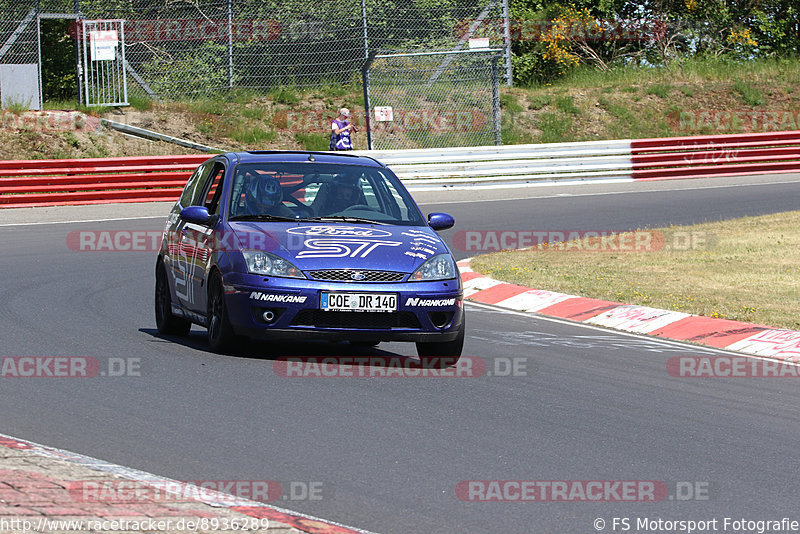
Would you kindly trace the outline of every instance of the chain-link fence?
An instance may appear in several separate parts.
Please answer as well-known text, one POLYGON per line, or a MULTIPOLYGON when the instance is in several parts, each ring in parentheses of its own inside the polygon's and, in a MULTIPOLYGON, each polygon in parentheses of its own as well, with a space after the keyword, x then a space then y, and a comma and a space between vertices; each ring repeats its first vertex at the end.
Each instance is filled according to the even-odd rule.
POLYGON ((365 100, 370 122, 368 133, 369 148, 380 149, 427 148, 453 146, 477 146, 500 144, 499 60, 502 56, 496 50, 453 50, 403 54, 377 55, 368 65, 364 73, 365 100))
MULTIPOLYGON (((0 0, 0 62, 38 63, 37 15, 45 14, 80 19, 125 19, 126 60, 131 92, 138 91, 157 98, 181 97, 206 94, 234 88, 269 90, 280 86, 309 87, 360 83, 360 71, 369 52, 377 49, 383 52, 466 48, 465 30, 477 20, 496 20, 504 14, 504 0, 446 0, 409 2, 403 0, 210 0, 0 0)), ((509 43, 501 38, 490 44, 507 51, 509 43)), ((41 43, 44 54, 56 43, 41 43)))

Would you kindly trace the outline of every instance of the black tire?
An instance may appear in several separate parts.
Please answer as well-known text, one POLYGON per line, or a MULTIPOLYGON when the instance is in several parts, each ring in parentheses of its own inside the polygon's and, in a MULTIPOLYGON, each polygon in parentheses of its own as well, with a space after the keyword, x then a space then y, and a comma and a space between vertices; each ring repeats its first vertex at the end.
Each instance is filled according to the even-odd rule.
POLYGON ((446 342, 416 342, 417 352, 424 366, 435 367, 442 368, 455 365, 458 361, 462 353, 465 335, 465 321, 462 315, 462 322, 458 332, 458 336, 454 340, 446 342))
POLYGON ((157 329, 159 333, 169 335, 179 335, 184 336, 188 334, 191 328, 192 323, 188 320, 177 316, 172 313, 170 288, 164 263, 159 260, 156 270, 155 299, 155 313, 157 329))
POLYGON ((219 353, 225 352, 229 350, 234 346, 236 339, 233 329, 229 321, 228 313, 226 305, 222 278, 219 272, 215 271, 210 278, 208 287, 207 336, 209 346, 212 351, 219 353))

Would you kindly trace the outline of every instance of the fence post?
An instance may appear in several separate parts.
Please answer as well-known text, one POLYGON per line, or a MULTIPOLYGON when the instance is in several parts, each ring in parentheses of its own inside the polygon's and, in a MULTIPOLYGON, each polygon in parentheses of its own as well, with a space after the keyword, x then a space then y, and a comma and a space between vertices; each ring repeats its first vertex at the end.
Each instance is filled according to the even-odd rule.
POLYGON ((229 90, 233 88, 233 11, 233 6, 232 4, 233 0, 227 0, 228 33, 227 37, 228 55, 228 86, 229 90))
POLYGON ((495 145, 499 146, 502 145, 501 124, 500 104, 499 85, 499 72, 498 63, 500 56, 494 55, 491 62, 492 68, 492 106, 494 130, 494 139, 495 145))
POLYGON ((511 53, 511 45, 510 24, 508 0, 503 0, 503 17, 505 53, 506 71, 505 78, 506 76, 506 85, 511 88, 512 85, 512 76, 511 53))
POLYGON ((366 59, 364 66, 362 69, 362 81, 364 97, 365 115, 365 125, 366 129, 368 150, 373 150, 373 144, 371 124, 371 111, 369 85, 369 70, 378 52, 371 52, 366 59))
POLYGON ((361 0, 362 19, 363 33, 364 51, 364 55, 365 59, 369 59, 368 36, 368 28, 366 6, 366 0, 361 0))

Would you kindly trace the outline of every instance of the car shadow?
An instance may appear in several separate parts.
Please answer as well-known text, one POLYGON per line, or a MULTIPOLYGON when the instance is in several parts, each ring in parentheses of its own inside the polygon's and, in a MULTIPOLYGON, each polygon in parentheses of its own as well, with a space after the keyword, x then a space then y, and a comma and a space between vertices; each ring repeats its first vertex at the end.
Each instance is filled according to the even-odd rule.
MULTIPOLYGON (((276 360, 290 358, 337 358, 342 359, 354 357, 365 357, 362 365, 371 365, 384 366, 382 362, 388 358, 396 359, 399 363, 406 362, 408 366, 414 367, 419 360, 414 356, 402 355, 373 346, 358 345, 345 342, 311 341, 269 341, 248 339, 240 342, 223 355, 240 358, 270 360, 276 360)), ((165 335, 160 333, 154 328, 138 328, 139 332, 149 335, 159 342, 178 344, 196 350, 210 354, 217 354, 210 350, 208 346, 204 329, 194 329, 186 336, 165 335)), ((414 344, 406 344, 412 348, 414 344)))

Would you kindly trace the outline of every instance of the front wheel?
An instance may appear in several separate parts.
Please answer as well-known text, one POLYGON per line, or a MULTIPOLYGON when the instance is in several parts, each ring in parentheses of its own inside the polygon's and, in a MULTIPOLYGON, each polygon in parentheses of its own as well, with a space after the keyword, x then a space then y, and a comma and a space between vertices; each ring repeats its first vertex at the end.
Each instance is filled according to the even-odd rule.
POLYGON ((208 344, 212 351, 219 353, 230 349, 233 345, 236 337, 231 326, 225 301, 225 297, 222 277, 219 272, 215 271, 209 282, 208 308, 207 315, 208 344))
POLYGON ((445 342, 417 342, 416 345, 418 355, 424 364, 442 368, 455 365, 460 358, 462 352, 465 335, 465 321, 462 316, 462 322, 459 328, 458 335, 454 340, 445 342))
POLYGON ((181 317, 175 316, 172 312, 172 307, 170 290, 166 270, 163 262, 159 261, 156 270, 155 301, 155 316, 157 329, 159 333, 169 335, 187 335, 191 328, 191 322, 181 317))

